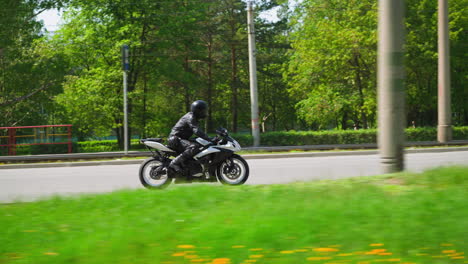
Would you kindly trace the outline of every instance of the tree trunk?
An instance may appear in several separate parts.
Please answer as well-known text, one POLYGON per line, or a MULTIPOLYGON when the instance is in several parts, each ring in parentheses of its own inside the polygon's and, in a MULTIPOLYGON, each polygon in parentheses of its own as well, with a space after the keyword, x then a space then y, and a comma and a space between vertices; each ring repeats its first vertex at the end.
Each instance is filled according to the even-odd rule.
POLYGON ((344 111, 341 122, 341 129, 345 130, 349 127, 347 127, 348 115, 348 111, 344 111))
POLYGON ((359 54, 354 53, 354 57, 356 70, 356 73, 355 80, 358 87, 360 99, 359 100, 359 107, 360 119, 362 124, 362 128, 365 129, 368 127, 367 116, 365 113, 364 108, 364 104, 365 100, 363 92, 363 88, 362 81, 360 65, 359 60, 359 54))
POLYGON ((238 120, 238 102, 237 71, 236 51, 236 47, 233 43, 231 46, 231 64, 232 70, 231 75, 231 79, 232 101, 231 105, 232 121, 232 128, 231 128, 234 133, 236 133, 238 128, 237 126, 238 120))
POLYGON ((147 91, 147 85, 148 77, 145 71, 144 77, 144 81, 143 90, 144 88, 143 95, 143 102, 142 121, 142 128, 141 133, 143 138, 145 138, 147 137, 146 133, 147 117, 147 95, 146 97, 147 91))
POLYGON ((123 145, 124 140, 123 137, 123 124, 122 120, 118 119, 116 120, 116 124, 122 124, 122 126, 115 128, 115 129, 117 140, 118 145, 119 149, 123 150, 124 148, 124 143, 123 145))
MULTIPOLYGON (((184 93, 184 97, 186 109, 186 113, 190 111, 190 103, 191 105, 190 99, 190 95, 189 88, 185 80, 184 79, 183 85, 184 93)), ((189 60, 188 56, 185 56, 184 61, 184 70, 187 74, 189 71, 189 60)))
POLYGON ((213 102, 212 98, 213 94, 212 88, 213 90, 213 81, 212 70, 213 66, 212 53, 212 39, 210 36, 210 41, 208 45, 208 80, 207 101, 209 106, 208 109, 208 118, 206 124, 206 132, 211 132, 213 129, 213 121, 212 117, 213 109, 213 102))

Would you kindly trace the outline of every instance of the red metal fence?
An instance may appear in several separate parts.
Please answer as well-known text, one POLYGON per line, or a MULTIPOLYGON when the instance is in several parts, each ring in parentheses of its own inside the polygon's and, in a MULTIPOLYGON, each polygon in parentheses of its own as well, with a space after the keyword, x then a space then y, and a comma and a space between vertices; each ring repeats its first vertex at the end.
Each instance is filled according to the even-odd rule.
POLYGON ((68 153, 72 153, 72 125, 44 125, 40 126, 30 126, 8 127, 0 127, 0 147, 8 147, 8 155, 16 155, 16 150, 18 146, 48 145, 55 144, 68 145, 68 153))

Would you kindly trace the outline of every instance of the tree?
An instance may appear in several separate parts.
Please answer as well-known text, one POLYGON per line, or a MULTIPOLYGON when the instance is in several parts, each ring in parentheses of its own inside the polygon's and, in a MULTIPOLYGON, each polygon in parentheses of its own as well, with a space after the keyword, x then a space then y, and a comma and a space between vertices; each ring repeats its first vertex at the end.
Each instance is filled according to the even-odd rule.
POLYGON ((376 106, 375 93, 376 23, 376 1, 365 1, 309 0, 303 2, 301 8, 293 23, 295 30, 291 38, 294 51, 291 55, 290 66, 288 70, 291 95, 299 101, 297 105, 298 115, 310 124, 315 124, 319 127, 327 127, 331 125, 345 129, 350 126, 350 122, 362 127, 374 126, 376 106))
MULTIPOLYGON (((306 0, 297 11, 292 23, 293 33, 291 38, 293 49, 290 56, 290 66, 285 72, 289 82, 291 95, 298 100, 296 107, 298 116, 312 126, 321 127, 335 127, 345 129, 353 125, 364 127, 375 127, 376 95, 375 96, 377 8, 375 1, 306 0)), ((406 73, 406 89, 408 94, 407 118, 408 122, 414 121, 419 126, 435 126, 437 122, 437 2, 428 0, 407 0, 405 57, 406 73)), ((454 123, 461 124, 466 123, 468 89, 466 83, 466 40, 465 29, 467 25, 466 13, 468 4, 467 0, 452 0, 449 5, 452 91, 452 107, 454 114, 454 123)))
POLYGON ((37 15, 47 9, 54 7, 59 8, 63 6, 64 1, 47 1, 33 0, 29 1, 5 0, 2 4, 2 8, 0 12, 0 112, 2 116, 0 126, 34 125, 47 123, 54 117, 50 115, 54 108, 52 97, 60 91, 60 83, 64 75, 63 69, 64 57, 50 56, 50 51, 47 46, 43 45, 42 23, 35 20, 37 15))
MULTIPOLYGON (((416 125, 421 126, 435 126, 437 123, 437 98, 438 94, 437 81, 437 37, 437 25, 438 21, 437 16, 437 1, 432 1, 426 0, 420 1, 412 0, 407 2, 408 15, 406 20, 407 30, 406 58, 407 72, 408 110, 408 121, 415 121, 416 125)), ((468 21, 466 16, 468 1, 464 0, 451 0, 449 5, 451 69, 452 107, 454 114, 454 123, 466 123, 467 109, 466 97, 468 99, 468 87, 466 80, 467 71, 464 65, 467 58, 466 47, 467 36, 464 34, 468 21)))
POLYGON ((288 53, 291 49, 288 37, 291 28, 288 26, 289 12, 288 2, 279 3, 275 1, 263 1, 257 3, 255 10, 257 14, 255 27, 256 35, 258 82, 260 117, 260 121, 262 124, 262 129, 269 130, 287 130, 297 128, 296 116, 294 107, 296 102, 289 94, 287 90, 287 84, 283 78, 283 68, 288 60, 288 53), (261 18, 258 13, 276 8, 279 19, 276 21, 272 21, 261 18))

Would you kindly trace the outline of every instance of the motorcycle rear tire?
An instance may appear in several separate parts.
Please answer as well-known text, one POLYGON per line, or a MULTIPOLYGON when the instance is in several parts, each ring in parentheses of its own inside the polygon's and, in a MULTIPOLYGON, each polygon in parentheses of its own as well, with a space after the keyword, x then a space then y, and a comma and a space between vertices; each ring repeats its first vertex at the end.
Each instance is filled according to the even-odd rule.
POLYGON ((147 182, 152 179, 147 178, 151 176, 147 175, 146 174, 149 166, 152 164, 157 163, 153 166, 163 166, 163 163, 159 160, 155 158, 149 158, 142 163, 139 170, 139 177, 140 181, 145 188, 150 189, 164 189, 166 188, 172 183, 173 179, 167 175, 166 176, 166 181, 160 184, 151 184, 151 182, 147 182), (155 165, 159 163, 161 165, 155 165))

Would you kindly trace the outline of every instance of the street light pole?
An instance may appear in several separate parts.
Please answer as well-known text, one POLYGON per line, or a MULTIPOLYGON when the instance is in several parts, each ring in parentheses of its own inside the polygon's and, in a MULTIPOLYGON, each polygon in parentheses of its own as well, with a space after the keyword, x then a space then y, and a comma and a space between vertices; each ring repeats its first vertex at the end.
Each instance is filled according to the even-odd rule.
POLYGON ((404 0, 379 0, 378 41, 378 140, 381 164, 383 173, 391 173, 403 170, 404 166, 404 154, 403 154, 405 118, 405 113, 404 109, 405 103, 404 74, 403 58, 404 58, 403 48, 404 42, 404 0))
POLYGON ((451 113, 450 75, 449 44, 448 10, 448 0, 438 0, 438 137, 437 135, 438 141, 444 143, 450 141, 452 138, 451 113))
POLYGON ((248 38, 249 60, 250 82, 251 106, 251 117, 252 133, 254 141, 254 146, 257 147, 260 145, 259 114, 258 107, 257 77, 256 72, 257 71, 256 62, 255 32, 254 25, 254 18, 252 5, 252 1, 248 1, 248 38))
POLYGON ((130 71, 129 56, 129 46, 127 45, 123 45, 122 48, 122 58, 123 80, 123 98, 124 104, 123 108, 124 112, 124 119, 123 123, 124 127, 124 154, 127 155, 128 153, 128 116, 127 97, 127 93, 128 87, 127 76, 129 69, 130 71))

